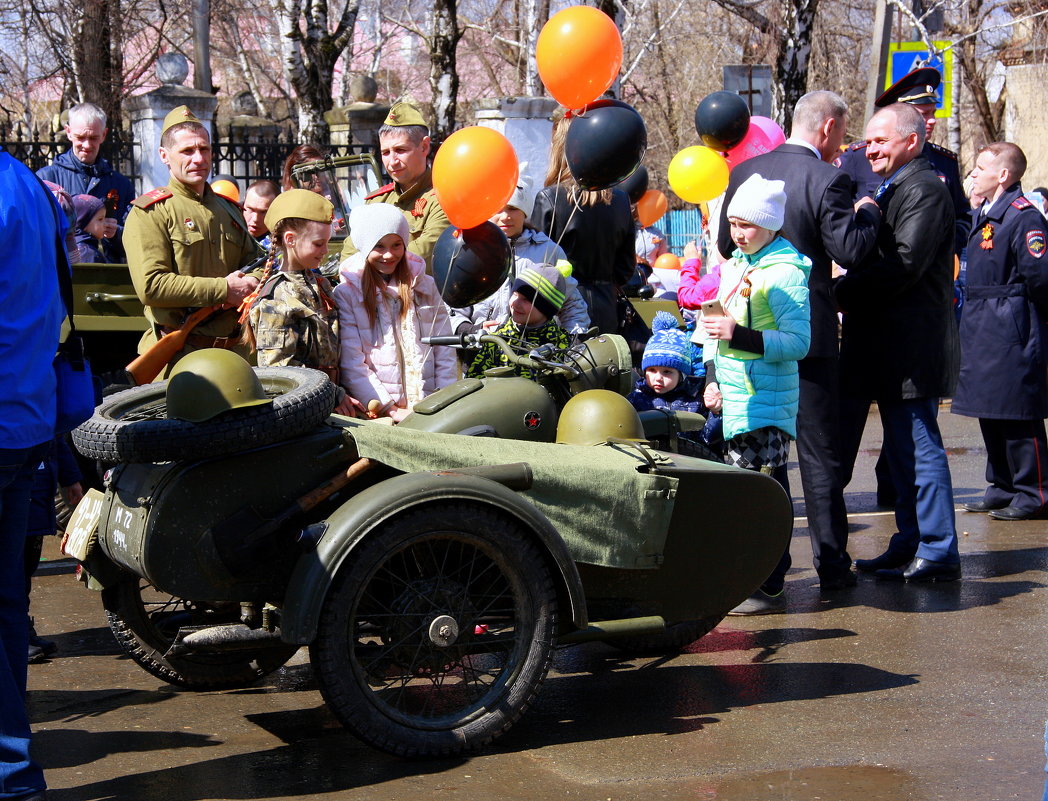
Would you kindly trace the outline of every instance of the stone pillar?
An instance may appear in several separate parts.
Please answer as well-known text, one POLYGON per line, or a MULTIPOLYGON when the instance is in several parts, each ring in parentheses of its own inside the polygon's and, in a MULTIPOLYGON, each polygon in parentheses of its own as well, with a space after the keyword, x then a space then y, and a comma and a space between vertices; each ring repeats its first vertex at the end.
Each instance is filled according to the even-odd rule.
POLYGON ((1007 67, 1006 80, 1008 94, 1004 118, 1004 139, 1014 143, 1023 149, 1028 161, 1028 169, 1022 180, 1023 190, 1030 191, 1039 186, 1048 186, 1048 142, 1043 133, 1044 126, 1039 114, 1030 113, 1043 101, 1044 87, 1048 81, 1048 64, 1025 64, 1007 67))
POLYGON ((163 120, 171 110, 181 105, 187 105, 214 136, 213 121, 218 101, 215 95, 186 87, 181 85, 188 75, 188 63, 184 56, 172 53, 163 55, 158 59, 156 74, 162 85, 151 92, 129 98, 125 106, 131 121, 135 150, 134 155, 135 163, 139 165, 140 183, 135 190, 140 193, 168 184, 169 172, 158 156, 163 120))
POLYGON ((357 145, 378 146, 378 132, 389 110, 389 105, 375 103, 377 95, 377 83, 372 77, 365 75, 355 75, 351 81, 349 89, 354 101, 348 105, 334 108, 324 115, 331 132, 331 145, 357 145))
POLYGON ((477 124, 495 129, 507 137, 515 149, 519 162, 527 162, 526 174, 531 180, 532 190, 536 191, 542 187, 549 159, 549 150, 552 134, 552 116, 558 105, 556 101, 543 97, 508 97, 504 98, 489 98, 476 101, 474 107, 477 124))

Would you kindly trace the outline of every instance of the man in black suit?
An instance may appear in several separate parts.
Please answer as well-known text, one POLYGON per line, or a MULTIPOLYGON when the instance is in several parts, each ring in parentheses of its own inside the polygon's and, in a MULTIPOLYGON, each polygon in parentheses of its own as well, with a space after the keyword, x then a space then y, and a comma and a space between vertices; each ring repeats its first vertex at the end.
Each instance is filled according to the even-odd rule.
MULTIPOLYGON (((840 472, 837 306, 832 296, 831 273, 833 260, 846 268, 860 262, 874 246, 880 222, 880 211, 872 198, 862 198, 853 207, 849 177, 829 164, 836 157, 846 134, 847 106, 843 99, 831 92, 817 91, 804 95, 796 105, 790 139, 771 152, 757 156, 734 167, 721 209, 718 248, 727 258, 734 249, 725 212, 738 186, 753 174, 784 181, 788 200, 781 234, 813 262, 809 278, 812 338, 808 355, 799 362, 800 393, 798 417, 797 453, 815 563, 822 591, 840 590, 856 584, 847 547, 847 521, 840 472)), ((737 614, 759 614, 782 610, 785 600, 760 591, 733 611, 737 614)), ((788 550, 775 572, 784 576, 790 564, 788 550)))
POLYGON ((891 537, 886 552, 874 558, 856 560, 856 568, 886 579, 916 582, 951 581, 961 577, 949 465, 937 422, 939 399, 954 394, 959 364, 958 330, 953 313, 954 210, 946 187, 922 153, 925 131, 922 116, 910 104, 896 103, 876 113, 866 127, 867 156, 882 182, 875 195, 885 215, 875 250, 868 259, 852 269, 835 286, 835 297, 844 314, 841 344, 842 393, 868 406, 876 400, 884 431, 884 449, 897 495, 895 516, 899 531, 891 537))

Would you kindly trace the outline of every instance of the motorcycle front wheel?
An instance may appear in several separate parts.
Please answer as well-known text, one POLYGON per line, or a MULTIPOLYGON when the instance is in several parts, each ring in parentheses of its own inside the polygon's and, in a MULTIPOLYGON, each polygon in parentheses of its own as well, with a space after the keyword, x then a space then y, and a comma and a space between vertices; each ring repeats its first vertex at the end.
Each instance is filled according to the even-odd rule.
POLYGON ((450 756, 482 747, 510 728, 530 705, 550 666, 557 623, 556 597, 550 572, 537 545, 518 524, 488 510, 462 502, 450 501, 405 514, 367 536, 336 577, 324 603, 311 657, 325 701, 345 726, 369 745, 392 754, 410 757, 450 756))
POLYGON ((167 683, 193 690, 231 689, 248 686, 285 664, 298 650, 298 646, 282 645, 250 651, 238 651, 230 653, 166 655, 180 628, 230 624, 239 621, 240 604, 211 605, 191 601, 160 592, 145 579, 130 577, 103 589, 102 598, 110 628, 121 647, 144 670, 167 683))

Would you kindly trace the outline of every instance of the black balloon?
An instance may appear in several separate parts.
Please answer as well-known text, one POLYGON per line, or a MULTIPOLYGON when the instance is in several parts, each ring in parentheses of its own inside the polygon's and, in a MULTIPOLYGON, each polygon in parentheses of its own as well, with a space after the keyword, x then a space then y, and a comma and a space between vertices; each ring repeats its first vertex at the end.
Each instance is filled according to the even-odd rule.
POLYGON ((705 97, 698 105, 695 112, 695 124, 697 132, 704 145, 718 151, 727 151, 739 144, 746 135, 749 127, 750 112, 746 101, 738 94, 728 91, 717 91, 705 97))
POLYGON ((614 187, 623 191, 627 194, 632 204, 637 203, 649 188, 649 176, 647 168, 642 164, 629 176, 614 187))
POLYGON ((500 228, 490 221, 486 221, 479 226, 470 229, 446 228, 435 244, 432 259, 433 275, 442 298, 447 305, 453 307, 470 306, 490 296, 501 287, 509 275, 513 264, 513 252, 511 244, 500 228))
POLYGON ((602 190, 620 183, 636 171, 646 150, 646 128, 640 115, 631 105, 615 100, 605 99, 589 104, 571 120, 565 140, 565 156, 570 173, 584 190, 602 190))

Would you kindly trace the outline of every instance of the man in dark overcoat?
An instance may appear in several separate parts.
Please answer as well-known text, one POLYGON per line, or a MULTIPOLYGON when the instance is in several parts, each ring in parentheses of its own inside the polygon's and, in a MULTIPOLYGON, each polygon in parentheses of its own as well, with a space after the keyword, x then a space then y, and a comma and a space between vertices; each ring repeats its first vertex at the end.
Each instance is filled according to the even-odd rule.
MULTIPOLYGON (((733 169, 722 207, 717 248, 727 259, 734 249, 726 211, 738 187, 753 174, 784 182, 788 200, 781 235, 813 262, 808 281, 811 312, 811 345, 807 356, 799 362, 800 393, 797 426, 797 453, 815 565, 822 590, 836 590, 856 584, 847 547, 847 522, 840 471, 838 373, 838 321, 836 304, 832 296, 831 268, 834 260, 847 267, 860 262, 874 247, 881 213, 871 198, 853 207, 848 176, 828 164, 838 152, 846 132, 848 108, 844 100, 832 92, 814 91, 801 98, 795 108, 790 138, 776 149, 743 162, 733 169)), ((758 595, 743 604, 763 609, 770 604, 758 595)), ((780 583, 789 565, 788 554, 777 570, 780 583)))
POLYGON ((936 417, 940 398, 951 395, 955 387, 959 356, 957 329, 952 310, 954 212, 949 193, 921 152, 925 134, 923 117, 910 105, 894 104, 874 114, 866 128, 867 154, 882 182, 875 196, 884 214, 875 252, 837 282, 835 295, 844 313, 841 348, 842 392, 858 402, 876 401, 884 430, 884 448, 897 494, 896 519, 900 531, 892 537, 886 552, 874 559, 856 560, 857 569, 876 572, 877 577, 911 581, 957 580, 961 573, 955 526, 950 472, 936 417))
POLYGON ((973 192, 986 200, 976 212, 968 244, 967 299, 960 322, 961 366, 953 412, 978 418, 987 453, 987 488, 982 500, 964 504, 967 511, 987 513, 999 520, 1019 520, 1042 516, 1048 503, 1048 447, 1043 419, 1048 415, 1048 332, 1045 321, 1048 310, 1048 246, 1045 218, 1024 195, 1020 182, 1028 163, 1022 150, 1010 142, 994 142, 981 150, 972 173, 973 192))

